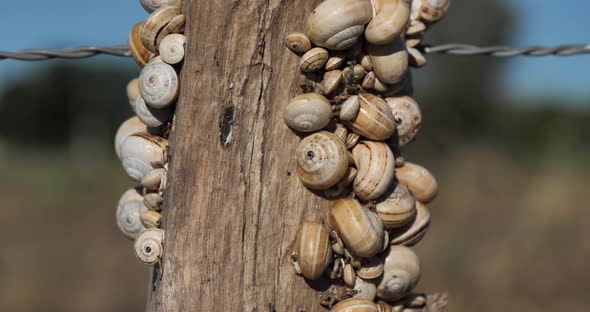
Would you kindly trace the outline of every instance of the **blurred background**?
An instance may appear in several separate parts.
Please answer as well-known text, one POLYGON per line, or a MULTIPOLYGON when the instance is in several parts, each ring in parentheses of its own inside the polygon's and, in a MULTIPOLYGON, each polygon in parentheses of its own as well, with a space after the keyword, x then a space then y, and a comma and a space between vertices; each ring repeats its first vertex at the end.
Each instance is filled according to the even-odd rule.
MULTIPOLYGON (((422 107, 426 122, 417 141, 407 149, 406 157, 433 170, 441 186, 439 198, 431 205, 434 222, 429 234, 417 248, 424 270, 419 291, 450 291, 450 311, 523 311, 588 310, 590 305, 585 285, 590 277, 589 205, 587 199, 590 183, 590 86, 587 74, 590 67, 590 56, 498 59, 489 57, 465 57, 430 55, 427 68, 414 72, 416 97, 422 107)), ((0 302, 4 311, 144 311, 149 270, 135 259, 130 243, 119 234, 114 218, 117 199, 131 185, 114 154, 112 140, 119 124, 131 115, 125 92, 126 83, 140 72, 131 59, 97 57, 90 60, 37 62, 0 61, 0 167, 4 180, 0 180, 0 234, 4 237, 0 253, 0 302)), ((590 2, 583 0, 550 1, 546 0, 454 0, 449 16, 427 34, 426 43, 434 44, 456 42, 489 45, 505 44, 517 46, 590 42, 590 21, 586 15, 590 2)), ((137 1, 104 0, 96 3, 76 0, 44 1, 13 1, 0 10, 1 50, 29 48, 61 48, 85 45, 112 45, 125 43, 128 29, 147 16, 137 1)))

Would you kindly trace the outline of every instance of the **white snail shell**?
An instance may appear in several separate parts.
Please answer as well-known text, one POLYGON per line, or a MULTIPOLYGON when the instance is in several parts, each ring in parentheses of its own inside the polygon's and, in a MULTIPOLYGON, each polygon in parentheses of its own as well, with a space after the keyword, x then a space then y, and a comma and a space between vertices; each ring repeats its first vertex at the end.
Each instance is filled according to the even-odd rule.
POLYGON ((370 0, 326 0, 316 7, 307 20, 307 33, 310 39, 315 45, 333 50, 345 50, 350 48, 358 42, 358 38, 362 35, 366 24, 371 20, 373 12, 372 6, 370 0))
POLYGON ((425 168, 419 165, 406 161, 403 166, 396 169, 396 178, 401 184, 406 185, 416 200, 425 204, 431 202, 438 195, 438 183, 432 174, 425 168))
MULTIPOLYGON (((162 109, 168 107, 175 101, 178 96, 179 90, 179 81, 177 73, 173 67, 163 62, 149 62, 142 70, 139 77, 140 89, 140 94, 148 105, 153 108, 162 109)), ((164 60, 164 56, 162 54, 162 60, 164 60)))
POLYGON ((134 244, 134 248, 137 258, 143 263, 148 265, 152 265, 160 261, 162 257, 163 253, 163 231, 159 229, 155 228, 150 228, 142 231, 136 239, 134 244))
POLYGON ((391 185, 394 180, 395 174, 395 158, 393 153, 389 147, 385 143, 369 141, 363 141, 355 146, 352 151, 355 164, 358 171, 353 186, 354 191, 359 198, 363 200, 369 200, 376 199, 383 195, 391 185))
POLYGON ((130 81, 127 85, 126 91, 128 98, 130 106, 133 112, 135 112, 135 98, 136 100, 138 93, 139 95, 139 82, 138 78, 135 78, 130 81))
POLYGON ((381 219, 383 224, 386 229, 398 228, 411 222, 414 218, 416 214, 416 203, 409 191, 404 185, 395 182, 390 189, 390 193, 386 194, 386 198, 382 201, 376 204, 375 210, 381 219))
POLYGON ((183 0, 140 0, 140 2, 144 9, 149 13, 153 12, 159 8, 166 6, 173 6, 181 8, 183 0))
POLYGON ((356 292, 356 294, 352 297, 354 298, 365 299, 365 300, 374 301, 376 297, 377 290, 377 286, 373 283, 365 280, 359 276, 356 280, 356 282, 353 288, 356 292))
POLYGON ((365 32, 365 37, 369 43, 380 45, 387 44, 402 35, 410 19, 410 0, 374 0, 374 4, 376 16, 373 18, 367 26, 365 32))
POLYGON ((162 125, 168 121, 172 113, 170 108, 159 109, 148 106, 140 93, 136 99, 136 114, 139 119, 145 124, 150 127, 158 127, 162 125))
POLYGON ((430 212, 428 208, 423 204, 419 202, 416 202, 416 214, 412 222, 400 228, 392 230, 391 234, 391 238, 390 245, 399 245, 412 246, 418 243, 425 235, 429 228, 430 224, 430 212))
POLYGON ((163 61, 168 64, 173 65, 179 63, 183 60, 185 55, 185 51, 186 37, 182 34, 170 34, 164 38, 160 44, 159 49, 163 61))
POLYGON ((321 277, 328 267, 332 260, 332 251, 329 237, 329 233, 323 225, 317 222, 304 222, 299 230, 297 234, 296 247, 297 262, 298 262, 302 275, 306 278, 311 280, 315 280, 321 277))
POLYGON ((171 6, 165 6, 159 8, 152 12, 146 20, 141 28, 141 40, 146 49, 154 53, 158 53, 158 48, 161 41, 168 33, 167 26, 172 20, 181 14, 181 11, 179 7, 171 6))
POLYGON ((403 146, 412 141, 418 133, 422 125, 422 114, 418 103, 408 96, 404 96, 400 97, 389 97, 385 99, 392 111, 397 126, 398 142, 399 146, 403 146))
POLYGON ((343 142, 335 134, 325 131, 321 131, 304 138, 299 145, 296 152, 298 165, 298 174, 299 178, 304 185, 311 189, 325 190, 335 185, 344 178, 348 170, 349 159, 348 152, 343 142))
POLYGON ((331 308, 330 312, 379 312, 379 311, 376 305, 372 300, 368 300, 359 298, 352 298, 340 302, 331 308))
POLYGON ((122 123, 116 133, 114 142, 116 154, 120 159, 120 149, 122 141, 130 135, 137 133, 145 132, 149 131, 147 127, 138 117, 132 117, 122 123))
POLYGON ((296 32, 297 33, 292 33, 288 35, 285 39, 285 45, 291 50, 296 53, 304 53, 310 50, 312 47, 310 39, 306 35, 302 33, 296 32))
POLYGON ((300 64, 300 68, 302 72, 307 73, 316 71, 323 68, 329 58, 329 52, 322 48, 317 47, 308 51, 301 57, 300 64))
POLYGON ((450 0, 413 0, 412 9, 412 17, 416 18, 428 23, 433 23, 438 21, 444 17, 447 13, 451 2, 450 0))
POLYGON ((319 130, 328 125, 332 117, 332 109, 329 100, 317 93, 307 93, 295 97, 289 101, 289 103, 284 112, 284 121, 292 130, 303 132, 311 132, 319 130))
POLYGON ((400 36, 387 45, 376 45, 367 43, 366 47, 368 55, 371 57, 373 68, 377 78, 383 83, 388 84, 394 84, 403 80, 408 68, 408 53, 404 41, 400 36))
MULTIPOLYGON (((387 139, 391 137, 395 133, 396 129, 395 120, 393 115, 391 109, 383 99, 375 95, 368 93, 361 93, 358 95, 360 108, 357 114, 353 119, 347 120, 343 120, 343 123, 354 132, 369 139, 379 141, 387 139)), ((344 117, 347 119, 350 117, 344 117)))
POLYGON ((116 213, 117 225, 121 232, 129 239, 135 239, 140 232, 145 229, 140 218, 140 211, 143 204, 143 196, 134 187, 124 193, 118 203, 116 213))
POLYGON ((383 277, 377 286, 377 297, 384 300, 393 301, 401 298, 408 294, 416 285, 420 277, 420 265, 418 257, 410 248, 403 246, 391 246, 387 252, 382 256, 384 259, 384 272, 383 277))
POLYGON ((134 181, 139 182, 151 171, 155 168, 163 166, 166 161, 166 147, 167 143, 165 139, 146 133, 137 133, 129 136, 122 141, 121 148, 121 158, 123 166, 126 172, 134 181))

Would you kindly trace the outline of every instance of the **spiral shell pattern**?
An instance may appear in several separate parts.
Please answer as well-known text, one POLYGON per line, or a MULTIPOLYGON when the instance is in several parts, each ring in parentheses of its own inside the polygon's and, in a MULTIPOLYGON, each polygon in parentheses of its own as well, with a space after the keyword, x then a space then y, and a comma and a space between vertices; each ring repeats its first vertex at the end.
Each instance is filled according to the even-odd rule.
POLYGON ((162 257, 163 253, 163 231, 159 229, 155 228, 150 228, 142 231, 135 241, 134 245, 134 249, 137 257, 143 263, 148 265, 152 265, 160 261, 162 257))
MULTIPOLYGON (((139 76, 140 90, 140 94, 148 105, 153 108, 162 109, 168 107, 175 101, 178 96, 179 90, 179 86, 178 75, 173 67, 163 62, 151 62, 143 68, 139 76)), ((162 60, 165 61, 164 56, 162 54, 162 60)))
POLYGON ((334 134, 326 131, 322 131, 304 138, 299 145, 296 152, 298 164, 298 176, 302 183, 308 188, 322 190, 327 189, 335 185, 344 178, 348 170, 349 159, 347 150, 342 141, 334 134))
POLYGON ((140 217, 140 211, 143 201, 143 197, 134 187, 125 192, 122 196, 117 206, 116 217, 118 227, 125 236, 130 239, 135 239, 138 234, 145 228, 142 223, 140 217))
POLYGON ((358 170, 353 186, 355 192, 358 197, 363 200, 369 200, 376 199, 385 193, 394 180, 395 172, 395 158, 390 148, 385 143, 369 141, 363 141, 353 148, 353 156, 355 164, 358 170))

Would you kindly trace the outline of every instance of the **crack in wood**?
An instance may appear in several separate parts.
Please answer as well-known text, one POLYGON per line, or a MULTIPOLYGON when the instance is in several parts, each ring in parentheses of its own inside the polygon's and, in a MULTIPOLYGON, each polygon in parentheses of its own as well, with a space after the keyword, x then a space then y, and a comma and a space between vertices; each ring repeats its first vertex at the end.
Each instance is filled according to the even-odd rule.
POLYGON ((234 121, 235 107, 233 105, 225 109, 224 113, 220 117, 220 143, 222 147, 227 149, 232 145, 233 141, 233 129, 234 121))

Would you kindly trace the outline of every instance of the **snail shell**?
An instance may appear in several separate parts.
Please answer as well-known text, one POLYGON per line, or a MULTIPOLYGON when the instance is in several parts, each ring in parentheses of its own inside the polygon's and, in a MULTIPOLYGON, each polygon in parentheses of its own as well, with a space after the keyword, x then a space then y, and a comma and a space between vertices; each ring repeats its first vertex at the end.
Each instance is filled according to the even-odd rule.
POLYGON ((348 170, 349 158, 345 145, 337 136, 332 133, 326 131, 322 131, 304 138, 299 145, 296 152, 298 164, 298 174, 299 178, 304 185, 311 189, 325 190, 335 185, 344 178, 348 170))
POLYGON ((288 35, 285 39, 285 45, 291 50, 296 53, 304 53, 310 50, 312 46, 311 43, 310 39, 305 34, 298 32, 294 33, 292 33, 288 35))
POLYGON ((158 127, 162 125, 168 121, 172 113, 170 108, 159 109, 148 106, 140 94, 136 99, 136 114, 139 119, 145 124, 150 127, 158 127))
POLYGON ((379 257, 371 257, 367 262, 363 263, 361 267, 357 271, 357 275, 362 278, 368 280, 376 279, 383 274, 384 270, 384 266, 383 259, 379 257))
POLYGON ((346 147, 349 149, 351 149, 355 147, 358 143, 360 139, 360 137, 358 134, 354 133, 349 133, 346 140, 346 147))
POLYGON ((137 258, 143 263, 148 265, 152 265, 160 261, 163 254, 163 231, 159 229, 155 228, 151 228, 143 231, 141 233, 136 239, 134 244, 134 248, 137 258))
POLYGON ((159 51, 163 61, 168 64, 173 65, 179 63, 183 60, 185 55, 185 51, 186 37, 182 34, 173 33, 167 36, 162 40, 159 46, 159 51))
POLYGON ((329 57, 329 52, 322 48, 317 47, 308 51, 301 57, 300 64, 300 68, 302 72, 307 73, 313 72, 323 68, 329 57))
POLYGON ((144 9, 149 13, 150 13, 162 7, 169 6, 173 6, 181 8, 183 0, 140 0, 140 2, 144 9))
POLYGON ((367 43, 366 48, 368 54, 371 58, 372 66, 377 78, 383 83, 388 84, 394 84, 403 80, 408 68, 408 53, 404 41, 400 36, 387 45, 376 45, 367 43))
POLYGON ((447 13, 450 5, 451 0, 414 0, 412 6, 412 17, 417 18, 425 22, 429 23, 433 23, 438 21, 444 17, 447 13))
POLYGON ((343 123, 354 132, 369 139, 379 141, 387 139, 395 133, 396 129, 395 120, 393 115, 391 109, 384 100, 377 96, 369 93, 361 93, 358 95, 360 108, 357 115, 352 120, 343 120, 343 123))
POLYGON ((383 240, 384 230, 380 220, 373 212, 363 208, 359 202, 355 199, 349 198, 335 200, 328 213, 328 222, 341 238, 345 245, 347 250, 360 257, 372 257, 382 250, 383 240))
POLYGON ((381 219, 385 229, 391 229, 398 228, 411 222, 414 218, 416 214, 416 203, 409 191, 404 185, 397 183, 392 186, 393 191, 387 195, 386 199, 376 204, 375 210, 381 219))
POLYGON ((141 40, 141 29, 143 24, 142 22, 135 25, 131 30, 128 37, 128 42, 130 53, 135 62, 141 67, 144 67, 149 61, 152 57, 153 53, 146 48, 143 44, 141 40))
POLYGON ((373 71, 369 71, 363 80, 361 87, 366 90, 373 89, 375 86, 376 77, 374 72, 373 71))
POLYGON ((396 171, 396 175, 397 179, 401 184, 406 185, 409 190, 417 201, 427 204, 433 200, 438 195, 438 185, 436 180, 432 174, 425 168, 419 165, 406 161, 403 166, 399 167, 396 171))
POLYGON ((302 274, 306 279, 315 280, 321 277, 328 267, 332 259, 332 251, 330 242, 329 233, 323 225, 317 222, 304 222, 301 226, 297 234, 296 247, 297 260, 302 274))
POLYGON ((129 136, 122 141, 121 146, 121 158, 123 166, 126 172, 134 181, 139 182, 151 171, 157 167, 162 167, 166 161, 166 148, 167 142, 163 138, 145 133, 137 133, 129 136))
POLYGON ((160 194, 156 193, 149 193, 144 196, 144 198, 143 202, 146 207, 149 210, 158 212, 162 210, 163 198, 160 194))
POLYGON ((140 219, 141 217, 141 221, 146 228, 160 228, 161 224, 161 216, 159 212, 153 211, 150 210, 141 214, 140 219))
POLYGON ((378 309, 379 312, 399 312, 403 310, 394 310, 392 306, 388 303, 384 301, 379 300, 377 303, 378 309))
POLYGON ((418 103, 408 96, 404 96, 400 97, 389 97, 385 99, 391 109, 397 125, 398 141, 399 146, 403 146, 412 141, 416 136, 422 125, 422 114, 418 103))
MULTIPOLYGON (((351 189, 350 191, 350 186, 353 182, 357 174, 357 170, 353 167, 349 167, 346 174, 344 178, 334 186, 324 192, 326 197, 330 199, 334 199, 339 197, 346 196, 350 195, 351 189)), ((349 160, 353 158, 349 156, 349 160)))
POLYGON ((353 186, 355 194, 362 200, 369 200, 376 199, 383 195, 391 185, 394 180, 395 174, 395 158, 390 148, 385 143, 369 141, 363 141, 353 148, 353 158, 358 171, 353 186))
POLYGON ((419 50, 412 47, 408 47, 407 49, 409 54, 409 64, 414 67, 419 68, 423 67, 425 66, 427 62, 425 57, 419 50))
POLYGON ((384 259, 384 270, 383 277, 377 286, 377 297, 390 302, 401 298, 408 294, 416 285, 420 277, 420 265, 418 257, 410 248, 403 246, 391 246, 388 252, 382 256, 384 259))
POLYGON ((342 71, 335 69, 336 70, 332 70, 325 72, 323 81, 322 82, 323 90, 325 94, 329 94, 333 92, 340 86, 342 79, 342 71))
POLYGON ((365 32, 365 37, 367 41, 373 44, 382 45, 387 44, 391 42, 402 35, 410 19, 411 1, 409 0, 374 0, 374 5, 376 14, 367 26, 365 32))
POLYGON ((356 282, 356 277, 357 277, 353 267, 350 263, 349 263, 345 265, 343 272, 343 280, 346 285, 351 288, 353 288, 356 282))
POLYGON ((360 105, 359 98, 357 95, 352 95, 354 96, 349 97, 342 105, 340 109, 339 118, 344 121, 349 121, 354 119, 358 114, 360 109, 360 105))
POLYGON ((326 63, 325 68, 326 71, 329 71, 337 69, 342 65, 345 59, 345 57, 344 53, 339 52, 341 53, 337 53, 329 58, 326 63))
POLYGON ((416 202, 416 215, 411 224, 409 224, 401 228, 393 230, 391 233, 391 238, 390 245, 399 245, 412 246, 418 243, 425 235, 429 228, 430 224, 430 213, 427 207, 423 204, 419 202, 416 202))
POLYGON ((346 142, 347 136, 348 136, 348 132, 347 128, 343 125, 339 123, 336 124, 336 130, 335 128, 334 133, 341 141, 346 142))
POLYGON ((370 56, 365 53, 361 53, 357 58, 357 63, 361 65, 366 71, 372 71, 373 68, 370 56))
POLYGON ((331 308, 330 312, 378 312, 378 308, 372 300, 368 300, 359 298, 352 298, 340 302, 331 308))
POLYGON ((166 26, 164 31, 162 32, 168 35, 171 34, 181 34, 185 32, 186 17, 184 14, 180 14, 170 20, 170 21, 166 26))
POLYGON ((136 133, 147 132, 148 130, 147 126, 137 117, 132 117, 127 120, 123 122, 117 131, 115 137, 115 142, 114 142, 116 154, 120 159, 120 154, 121 144, 125 138, 129 137, 128 136, 136 133))
POLYGON ((418 20, 412 20, 410 23, 409 27, 406 30, 406 36, 411 36, 421 34, 426 30, 426 25, 422 22, 418 20))
POLYGON ((307 34, 311 40, 315 45, 333 50, 346 50, 354 46, 358 41, 358 37, 362 35, 366 24, 371 20, 373 13, 373 9, 370 0, 326 0, 316 7, 307 20, 307 34))
POLYGON ((143 203, 143 197, 134 187, 124 193, 118 203, 116 213, 117 225, 121 232, 129 239, 135 239, 140 232, 145 229, 140 218, 140 210, 143 203))
POLYGON ((424 39, 424 35, 422 34, 415 34, 417 35, 406 36, 405 41, 407 49, 408 48, 414 48, 420 44, 423 40, 424 39))
POLYGON ((130 81, 127 85, 126 92, 128 97, 129 103, 133 112, 135 112, 135 98, 136 100, 138 93, 139 95, 139 80, 140 79, 136 78, 130 81))
POLYGON ((307 93, 295 97, 289 101, 289 103, 284 112, 284 121, 292 130, 303 132, 311 132, 319 130, 328 125, 332 117, 332 108, 328 99, 321 95, 316 93, 307 93))
POLYGON ((151 13, 149 17, 146 20, 141 28, 141 40, 145 48, 154 53, 158 53, 158 49, 160 42, 164 37, 161 35, 167 34, 166 27, 174 18, 181 14, 180 8, 173 6, 166 6, 157 9, 151 13))
MULTIPOLYGON (((168 107, 175 101, 178 96, 179 90, 179 83, 178 76, 173 67, 163 62, 151 62, 143 68, 139 76, 140 92, 141 95, 147 104, 152 108, 161 109, 168 107)), ((161 60, 164 60, 163 55, 161 60)))
POLYGON ((353 295, 353 298, 365 299, 371 301, 371 302, 375 300, 377 291, 377 286, 373 283, 365 280, 359 276, 356 280, 355 284, 353 288, 356 292, 356 293, 357 294, 353 295))
POLYGON ((141 183, 144 188, 149 191, 157 191, 162 188, 162 186, 166 184, 166 170, 163 168, 156 168, 148 173, 142 180, 141 183))

